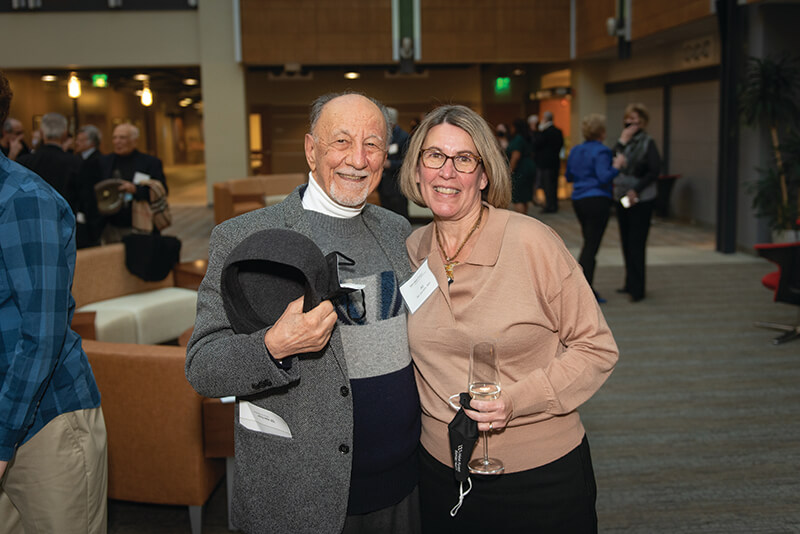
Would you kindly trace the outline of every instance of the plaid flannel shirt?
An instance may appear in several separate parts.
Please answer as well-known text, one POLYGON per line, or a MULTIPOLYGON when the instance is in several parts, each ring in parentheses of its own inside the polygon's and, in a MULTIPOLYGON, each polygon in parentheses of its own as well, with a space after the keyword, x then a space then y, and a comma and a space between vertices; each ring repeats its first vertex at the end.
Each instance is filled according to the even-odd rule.
POLYGON ((75 261, 75 219, 67 202, 50 186, 34 173, 0 155, 0 351, 0 460, 10 460, 16 448, 23 444, 54 418, 62 413, 100 406, 100 396, 87 358, 81 347, 81 338, 69 328, 75 305, 71 290, 75 261))

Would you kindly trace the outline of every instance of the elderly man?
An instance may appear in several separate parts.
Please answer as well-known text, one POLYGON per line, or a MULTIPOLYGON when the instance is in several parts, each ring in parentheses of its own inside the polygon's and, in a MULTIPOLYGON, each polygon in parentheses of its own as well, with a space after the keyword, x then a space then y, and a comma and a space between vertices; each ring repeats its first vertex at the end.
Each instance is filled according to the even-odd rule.
MULTIPOLYGON (((418 532, 417 451, 420 427, 420 409, 407 341, 405 312, 398 288, 411 274, 403 242, 411 230, 407 219, 365 201, 379 183, 392 133, 385 106, 358 93, 323 95, 311 105, 310 132, 305 137, 305 155, 310 168, 309 183, 299 187, 280 204, 250 212, 220 224, 212 232, 207 273, 199 289, 196 326, 187 348, 186 377, 201 395, 212 397, 235 395, 238 401, 235 440, 234 524, 246 533, 315 533, 418 532), (304 313, 302 297, 278 308, 277 320, 248 334, 237 333, 225 308, 226 261, 249 237, 264 229, 288 229, 311 239, 325 255, 335 250, 350 257, 354 265, 339 265, 340 278, 364 288, 359 291, 324 301, 304 313), (243 425, 243 413, 267 423, 267 428, 257 431, 243 425)), ((284 242, 261 242, 250 252, 260 257, 287 253, 284 242)), ((257 299, 275 307, 280 286, 270 293, 263 290, 257 299)))
POLYGON ((18 120, 13 118, 8 118, 2 123, 3 127, 0 136, 0 151, 14 162, 20 156, 30 153, 30 150, 25 143, 24 138, 24 131, 22 123, 18 120))
MULTIPOLYGON (((107 463, 106 432, 97 385, 79 336, 69 327, 76 304, 70 293, 76 257, 73 213, 65 200, 36 174, 0 154, 0 271, 4 274, 0 287, 0 491, 0 533, 47 532, 105 534, 107 519, 107 463)), ((7 114, 12 95, 6 78, 0 72, 0 124, 7 114)))
POLYGON ((74 155, 64 151, 62 147, 67 138, 68 121, 64 116, 58 113, 47 113, 42 118, 41 124, 42 144, 35 152, 19 156, 17 161, 39 175, 71 204, 73 211, 77 211, 77 178, 82 161, 74 155))
POLYGON ((96 126, 90 125, 86 125, 80 128, 76 136, 74 145, 75 153, 79 155, 84 160, 99 159, 102 154, 99 151, 102 136, 100 131, 96 126))
MULTIPOLYGON (((161 160, 153 156, 139 152, 136 148, 139 136, 139 130, 132 124, 124 123, 115 127, 112 134, 113 153, 101 157, 100 163, 101 175, 103 179, 114 178, 121 179, 128 182, 120 186, 120 190, 130 195, 129 200, 150 200, 150 188, 141 184, 146 180, 157 180, 167 189, 163 168, 161 160)), ((126 235, 132 232, 132 211, 131 202, 126 202, 123 208, 117 213, 107 218, 107 223, 103 233, 102 240, 104 244, 118 242, 126 235)))

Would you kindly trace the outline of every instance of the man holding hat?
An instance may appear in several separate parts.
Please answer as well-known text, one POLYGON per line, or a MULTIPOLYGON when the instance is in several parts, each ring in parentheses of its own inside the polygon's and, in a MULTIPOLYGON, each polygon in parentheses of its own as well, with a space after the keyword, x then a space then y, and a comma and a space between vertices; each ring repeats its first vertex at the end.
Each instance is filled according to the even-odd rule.
POLYGON ((208 397, 237 396, 233 522, 242 532, 330 533, 419 532, 416 455, 420 429, 420 408, 407 342, 405 309, 398 289, 411 275, 404 244, 411 227, 404 217, 365 202, 380 181, 391 133, 386 107, 371 98, 351 92, 323 95, 312 104, 304 151, 310 168, 308 184, 299 187, 282 203, 242 215, 218 225, 211 235, 208 270, 199 290, 196 326, 187 348, 186 376, 197 392, 208 397))

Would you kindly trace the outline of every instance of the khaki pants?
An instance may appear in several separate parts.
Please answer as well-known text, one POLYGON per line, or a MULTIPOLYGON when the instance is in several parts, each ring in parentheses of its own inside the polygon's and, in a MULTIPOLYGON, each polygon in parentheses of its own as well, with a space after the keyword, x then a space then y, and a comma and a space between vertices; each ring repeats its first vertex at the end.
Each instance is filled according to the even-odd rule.
POLYGON ((18 449, 8 465, 4 476, 0 483, 0 534, 77 533, 104 534, 107 529, 107 460, 106 429, 102 411, 100 407, 66 413, 56 417, 32 438, 18 449))

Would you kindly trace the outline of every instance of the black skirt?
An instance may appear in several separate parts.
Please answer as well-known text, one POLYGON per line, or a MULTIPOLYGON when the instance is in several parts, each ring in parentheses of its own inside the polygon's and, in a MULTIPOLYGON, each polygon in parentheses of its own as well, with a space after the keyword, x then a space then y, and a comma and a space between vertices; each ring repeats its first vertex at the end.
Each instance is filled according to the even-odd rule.
POLYGON ((443 465, 422 448, 420 466, 421 470, 420 493, 423 534, 433 534, 477 532, 520 533, 597 533, 596 488, 588 441, 585 435, 580 445, 563 457, 544 466, 521 472, 497 475, 470 475, 473 485, 471 492, 465 496, 463 504, 455 517, 451 517, 450 511, 458 501, 459 489, 451 467, 443 465))

